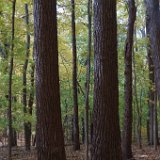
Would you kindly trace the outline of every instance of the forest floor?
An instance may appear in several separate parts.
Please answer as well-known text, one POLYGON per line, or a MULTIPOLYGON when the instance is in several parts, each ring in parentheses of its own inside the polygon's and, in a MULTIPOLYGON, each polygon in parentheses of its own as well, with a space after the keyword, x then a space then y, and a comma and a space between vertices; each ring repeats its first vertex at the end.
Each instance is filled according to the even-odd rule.
MULTIPOLYGON (((145 146, 142 147, 142 149, 139 149, 137 146, 133 145, 133 152, 135 160, 160 160, 160 145, 157 149, 157 151, 155 151, 153 147, 145 146)), ((13 153, 12 151, 13 156, 13 160, 36 160, 36 152, 33 148, 31 152, 26 152, 23 147, 15 147, 17 148, 13 148, 13 153)), ((66 148, 67 160, 85 160, 85 147, 83 146, 81 146, 81 150, 79 151, 74 152, 71 146, 67 146, 66 148)), ((7 160, 7 148, 3 147, 5 148, 0 148, 0 160, 7 160)))

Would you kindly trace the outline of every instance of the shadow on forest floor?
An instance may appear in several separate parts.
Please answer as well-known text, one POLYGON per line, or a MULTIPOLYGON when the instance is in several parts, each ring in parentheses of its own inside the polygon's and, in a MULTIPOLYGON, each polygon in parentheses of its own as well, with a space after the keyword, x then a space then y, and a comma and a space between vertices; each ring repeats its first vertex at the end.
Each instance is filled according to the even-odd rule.
MULTIPOLYGON (((147 146, 143 146, 143 148, 142 149, 138 149, 138 147, 134 145, 133 148, 133 152, 135 160, 160 160, 160 145, 157 150, 156 152, 153 147, 147 146)), ((25 151, 24 148, 25 147, 15 147, 17 148, 13 148, 13 160, 36 160, 36 151, 33 147, 32 150, 29 152, 25 151)), ((81 150, 79 151, 73 151, 73 147, 71 146, 67 146, 66 148, 67 160, 85 160, 85 147, 83 146, 81 146, 81 150)), ((0 160, 7 160, 7 154, 8 152, 6 147, 2 147, 4 148, 0 148, 0 160)))

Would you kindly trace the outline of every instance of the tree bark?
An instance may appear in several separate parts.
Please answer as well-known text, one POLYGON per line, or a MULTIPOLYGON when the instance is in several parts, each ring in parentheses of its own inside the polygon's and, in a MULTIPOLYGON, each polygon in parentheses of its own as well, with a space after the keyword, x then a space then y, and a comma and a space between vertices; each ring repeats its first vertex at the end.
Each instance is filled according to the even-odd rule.
MULTIPOLYGON (((35 66, 34 61, 33 64, 31 66, 31 75, 30 79, 31 77, 30 82, 30 91, 28 103, 28 112, 31 116, 32 115, 34 100, 34 80, 35 66)), ((32 132, 32 123, 30 122, 28 122, 29 126, 28 135, 29 133, 29 137, 31 140, 32 132)), ((35 142, 36 144, 36 141, 35 142)))
POLYGON ((72 23, 72 45, 73 61, 73 100, 74 116, 74 120, 73 125, 74 125, 73 129, 75 130, 73 130, 74 136, 74 150, 78 150, 80 149, 79 134, 79 126, 78 105, 78 101, 77 84, 77 54, 76 39, 76 35, 75 18, 75 1, 73 0, 71 0, 72 14, 71 13, 72 23))
POLYGON ((17 145, 17 133, 15 129, 13 127, 12 132, 12 147, 18 146, 17 145))
POLYGON ((154 98, 154 130, 153 128, 154 132, 154 149, 157 150, 157 94, 155 90, 155 92, 154 95, 155 93, 154 98))
POLYGON ((150 84, 148 96, 149 100, 148 99, 149 109, 149 115, 148 113, 149 117, 149 144, 152 145, 153 145, 154 141, 153 138, 153 117, 154 101, 154 92, 153 88, 154 82, 154 67, 152 54, 150 37, 150 16, 147 9, 146 10, 146 29, 148 41, 147 52, 148 59, 149 75, 150 84))
POLYGON ((8 143, 8 157, 9 155, 8 159, 11 160, 12 156, 12 141, 13 135, 12 120, 12 78, 13 72, 14 56, 14 47, 15 31, 15 14, 16 0, 13 0, 12 3, 12 28, 11 43, 11 54, 9 68, 9 81, 8 96, 8 102, 9 100, 8 109, 8 126, 9 130, 8 143))
MULTIPOLYGON (((23 107, 24 115, 28 114, 29 113, 27 107, 27 74, 28 64, 30 52, 30 41, 29 24, 29 17, 28 8, 28 4, 25 4, 25 15, 26 31, 27 29, 26 34, 26 49, 25 62, 23 68, 23 107)), ((29 122, 24 122, 25 144, 25 148, 26 150, 30 150, 31 142, 31 123, 29 122)))
POLYGON ((86 86, 85 101, 85 137, 86 153, 86 160, 90 159, 89 158, 89 110, 90 106, 89 101, 90 85, 90 77, 91 63, 91 59, 92 43, 92 0, 88 0, 88 52, 87 57, 86 74, 86 81, 85 88, 86 86))
POLYGON ((134 25, 136 18, 136 8, 134 0, 129 0, 128 3, 129 12, 128 27, 126 43, 125 48, 125 109, 124 122, 123 139, 122 144, 123 154, 123 158, 124 160, 131 159, 132 157, 132 118, 132 57, 133 45, 134 25))
POLYGON ((37 154, 38 160, 66 160, 64 145, 64 140, 63 136, 61 116, 60 99, 59 75, 58 64, 58 54, 57 25, 57 21, 56 0, 34 0, 34 29, 35 33, 34 52, 35 56, 36 86, 36 96, 37 118, 36 138, 37 150, 37 154))
MULTIPOLYGON (((136 51, 137 53, 138 49, 136 46, 135 51, 134 50, 133 52, 133 76, 134 74, 133 80, 134 78, 133 88, 135 99, 135 104, 137 116, 136 128, 137 140, 139 147, 140 148, 142 148, 141 135, 141 114, 140 103, 138 99, 137 84, 137 80, 136 65, 135 52, 136 51)), ((137 37, 136 29, 135 27, 135 33, 134 31, 135 35, 135 40, 137 37)))
POLYGON ((149 41, 148 48, 148 56, 149 74, 150 83, 149 94, 149 144, 152 145, 154 144, 154 134, 155 134, 157 135, 156 137, 157 137, 156 143, 158 144, 159 143, 158 136, 158 126, 155 133, 154 132, 154 127, 155 123, 156 125, 158 124, 153 122, 156 121, 155 118, 157 119, 157 114, 153 112, 157 111, 155 109, 156 106, 155 101, 155 93, 156 92, 158 96, 160 93, 160 83, 159 79, 160 75, 160 45, 160 40, 159 35, 160 37, 160 31, 159 27, 160 23, 160 17, 159 19, 160 14, 159 7, 159 1, 157 0, 150 0, 152 1, 145 0, 146 10, 146 24, 147 36, 149 41), (155 91, 154 90, 154 85, 155 87, 155 91))
POLYGON ((148 14, 150 17, 150 37, 152 53, 154 68, 155 72, 154 76, 156 88, 158 96, 160 96, 160 37, 159 39, 160 35, 160 15, 159 4, 159 0, 146 0, 146 9, 148 10, 148 14))
POLYGON ((94 63, 94 100, 93 123, 93 139, 91 157, 92 160, 122 160, 121 146, 120 141, 120 132, 118 106, 118 69, 117 46, 117 32, 116 9, 116 0, 95 0, 94 3, 94 55, 95 58, 94 63))

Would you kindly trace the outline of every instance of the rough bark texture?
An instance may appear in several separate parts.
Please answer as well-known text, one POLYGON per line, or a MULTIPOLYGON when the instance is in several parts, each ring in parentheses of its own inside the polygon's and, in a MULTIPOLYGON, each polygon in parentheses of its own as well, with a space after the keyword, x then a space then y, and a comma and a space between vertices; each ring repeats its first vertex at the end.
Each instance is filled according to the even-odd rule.
POLYGON ((72 44, 73 60, 73 99, 74 105, 73 103, 74 111, 74 121, 73 125, 74 125, 73 131, 74 135, 74 150, 78 150, 80 149, 79 134, 79 126, 78 109, 78 101, 77 84, 77 54, 76 39, 76 35, 75 18, 75 1, 73 0, 71 0, 72 12, 72 18, 71 16, 72 20, 72 44))
POLYGON ((159 39, 160 35, 160 15, 159 4, 159 0, 146 0, 146 5, 148 12, 149 17, 150 15, 150 37, 151 45, 153 60, 154 67, 155 71, 154 75, 156 87, 157 93, 159 97, 160 95, 160 37, 159 39))
POLYGON ((12 143, 13 135, 12 120, 12 79, 13 71, 14 55, 14 47, 15 31, 15 14, 16 0, 13 0, 12 5, 12 31, 11 38, 12 42, 11 47, 11 56, 10 60, 9 73, 9 78, 8 99, 9 102, 8 107, 8 122, 9 120, 8 126, 9 130, 8 143, 8 148, 9 146, 8 153, 9 151, 8 156, 9 156, 8 159, 10 160, 12 155, 12 143))
POLYGON ((117 45, 117 34, 116 11, 116 0, 94 0, 94 36, 95 34, 94 43, 95 58, 94 65, 95 68, 94 73, 94 79, 95 77, 94 83, 95 87, 94 88, 94 97, 93 130, 93 142, 91 156, 91 160, 122 160, 122 157, 120 141, 120 129, 119 125, 118 104, 118 78, 117 45))
MULTIPOLYGON (((25 4, 25 15, 26 13, 25 17, 26 29, 27 30, 26 35, 26 49, 25 62, 23 68, 23 108, 24 114, 28 114, 27 103, 27 74, 28 62, 30 51, 30 41, 29 24, 29 17, 28 8, 28 4, 25 4)), ((30 150, 31 142, 31 124, 28 122, 24 122, 24 126, 25 140, 25 148, 26 150, 30 150)))
POLYGON ((35 55, 36 82, 36 95, 37 117, 37 127, 36 131, 37 141, 36 140, 37 148, 37 152, 38 160, 66 160, 64 145, 64 141, 62 127, 61 118, 60 99, 59 82, 58 59, 57 31, 57 23, 56 16, 57 18, 56 7, 56 0, 34 0, 34 17, 35 41, 34 45, 35 49, 34 53, 35 55))
POLYGON ((136 9, 134 0, 129 0, 128 3, 129 12, 128 27, 126 43, 125 48, 125 109, 124 122, 123 139, 122 144, 123 154, 123 158, 124 160, 131 159, 132 157, 132 118, 132 55, 134 31, 134 25, 136 18, 136 9))
MULTIPOLYGON (((157 137, 156 143, 158 144, 158 130, 156 129, 156 133, 154 133, 154 125, 157 125, 159 125, 158 124, 155 119, 157 119, 157 114, 153 112, 157 111, 156 110, 155 107, 156 107, 154 102, 156 97, 154 96, 157 94, 159 95, 160 93, 159 79, 160 73, 160 37, 160 28, 159 30, 160 20, 159 1, 157 0, 150 0, 152 1, 145 0, 146 10, 146 24, 147 36, 149 41, 148 48, 148 56, 149 74, 150 84, 151 84, 149 92, 149 135, 149 144, 152 145, 154 144, 154 135, 157 135, 156 137, 157 137), (156 94, 154 92, 153 85, 156 85, 156 94), (155 121, 156 123, 153 122, 155 121)), ((155 127, 158 128, 157 126, 155 127)))

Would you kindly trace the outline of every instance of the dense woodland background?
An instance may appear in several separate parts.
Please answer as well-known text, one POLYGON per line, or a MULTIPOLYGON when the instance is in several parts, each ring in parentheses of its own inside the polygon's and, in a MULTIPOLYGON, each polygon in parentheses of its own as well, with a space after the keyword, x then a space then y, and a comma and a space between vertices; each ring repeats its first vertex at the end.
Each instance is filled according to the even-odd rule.
POLYGON ((50 160, 78 159, 107 160, 126 160, 135 157, 135 159, 156 159, 160 158, 159 151, 159 133, 160 109, 159 105, 160 79, 160 13, 158 0, 116 0, 78 0, 33 0, 0 0, 0 159, 11 159, 17 157, 29 159, 50 160))

